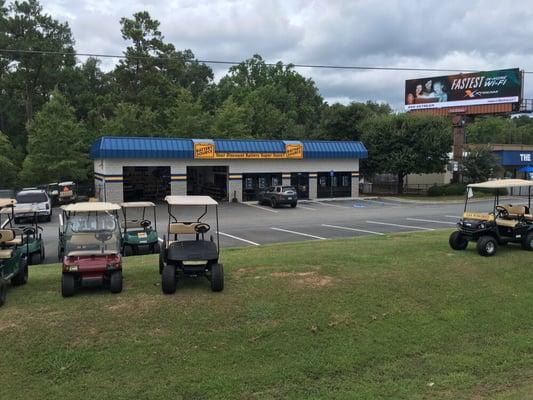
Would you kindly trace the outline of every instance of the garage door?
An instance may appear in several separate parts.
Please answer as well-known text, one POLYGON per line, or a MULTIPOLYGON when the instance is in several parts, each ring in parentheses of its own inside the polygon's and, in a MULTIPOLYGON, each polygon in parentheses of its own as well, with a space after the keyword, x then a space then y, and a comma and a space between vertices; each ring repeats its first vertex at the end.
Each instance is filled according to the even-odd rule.
POLYGON ((162 202, 166 196, 170 194, 171 190, 170 180, 170 166, 166 167, 156 166, 134 166, 132 167, 123 167, 123 179, 124 201, 145 201, 162 202))

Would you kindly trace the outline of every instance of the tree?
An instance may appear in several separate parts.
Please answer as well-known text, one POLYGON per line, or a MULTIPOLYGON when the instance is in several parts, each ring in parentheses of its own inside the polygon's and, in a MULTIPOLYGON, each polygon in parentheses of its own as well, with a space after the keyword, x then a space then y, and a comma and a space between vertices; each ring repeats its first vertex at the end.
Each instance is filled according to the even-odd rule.
POLYGON ((8 56, 10 63, 10 85, 13 89, 13 95, 22 97, 24 104, 25 123, 29 123, 33 117, 35 105, 39 106, 47 101, 49 95, 56 85, 62 81, 64 70, 73 67, 75 63, 74 51, 73 47, 74 43, 70 29, 67 23, 60 23, 49 15, 43 13, 43 9, 37 0, 30 0, 26 1, 15 1, 8 8, 9 13, 5 25, 7 49, 12 50, 8 56), (27 53, 23 50, 49 51, 54 53, 27 53))
POLYGON ((361 125, 364 120, 375 115, 384 115, 392 113, 390 107, 386 104, 380 104, 371 102, 363 103, 352 102, 348 105, 336 103, 330 106, 326 104, 323 109, 321 115, 320 128, 317 134, 317 139, 336 140, 359 140, 362 134, 361 125))
POLYGON ((466 157, 464 157, 461 163, 462 167, 462 175, 465 183, 473 183, 486 181, 496 176, 501 169, 497 158, 488 147, 476 147, 469 151, 466 157))
POLYGON ((446 119, 442 117, 402 114, 397 115, 379 115, 366 120, 362 127, 363 132, 362 139, 368 150, 368 158, 362 162, 362 169, 366 177, 378 173, 388 173, 397 175, 400 194, 403 190, 403 184, 405 176, 412 173, 442 173, 448 161, 448 153, 451 149, 452 139, 451 123, 446 119))
POLYGON ((303 137, 315 131, 318 127, 323 100, 318 91, 313 81, 295 72, 292 65, 285 66, 280 62, 274 65, 269 65, 258 55, 254 55, 252 58, 230 68, 228 74, 220 80, 216 91, 212 88, 208 88, 210 96, 218 102, 215 106, 211 101, 202 96, 202 102, 207 109, 217 108, 231 96, 237 105, 247 108, 248 119, 247 124, 250 130, 249 134, 254 137, 283 138, 292 138, 303 137))
POLYGON ((88 174, 91 164, 88 158, 89 147, 85 144, 83 128, 76 120, 74 110, 68 103, 66 97, 58 91, 54 91, 50 99, 36 115, 29 126, 28 153, 23 163, 21 174, 21 180, 28 184, 41 184, 61 180, 74 180, 80 182, 88 181, 88 174))
POLYGON ((237 104, 232 97, 229 97, 216 112, 212 127, 212 130, 215 136, 223 138, 247 138, 251 137, 250 130, 247 124, 248 117, 247 114, 247 109, 237 104))
POLYGON ((162 131, 157 122, 157 114, 149 108, 125 103, 120 103, 117 107, 114 115, 103 123, 101 135, 120 136, 160 136, 162 131))
POLYGON ((172 107, 166 111, 168 128, 165 134, 174 137, 202 137, 209 136, 210 120, 210 115, 203 110, 199 100, 194 100, 191 92, 186 89, 181 88, 177 90, 176 98, 172 107))
POLYGON ((12 158, 15 150, 14 150, 8 137, 8 136, 1 132, 0 133, 0 171, 2 171, 0 175, 0 188, 11 188, 15 185, 17 176, 18 169, 15 163, 12 158))

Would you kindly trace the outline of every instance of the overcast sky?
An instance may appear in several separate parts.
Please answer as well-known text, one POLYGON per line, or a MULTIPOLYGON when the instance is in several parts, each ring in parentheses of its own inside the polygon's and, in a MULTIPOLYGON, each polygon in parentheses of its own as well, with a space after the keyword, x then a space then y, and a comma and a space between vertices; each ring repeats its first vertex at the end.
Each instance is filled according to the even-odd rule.
MULTIPOLYGON (((297 63, 370 66, 441 68, 485 70, 516 67, 533 72, 533 0, 507 2, 491 0, 380 0, 324 1, 302 0, 269 1, 165 0, 41 0, 45 10, 59 20, 68 21, 74 35, 78 52, 121 54, 127 45, 120 35, 119 19, 145 9, 161 23, 161 30, 167 41, 173 43, 177 49, 191 49, 198 59, 241 61, 257 53, 270 62, 279 61, 297 63)), ((327 101, 386 101, 398 109, 404 103, 404 79, 447 74, 430 72, 354 71, 315 69, 297 69, 304 75, 312 78, 327 101)), ((525 98, 533 98, 533 74, 526 75, 525 98)), ((227 68, 212 65, 217 77, 223 76, 227 68)), ((102 65, 109 70, 113 61, 107 61, 102 65)))

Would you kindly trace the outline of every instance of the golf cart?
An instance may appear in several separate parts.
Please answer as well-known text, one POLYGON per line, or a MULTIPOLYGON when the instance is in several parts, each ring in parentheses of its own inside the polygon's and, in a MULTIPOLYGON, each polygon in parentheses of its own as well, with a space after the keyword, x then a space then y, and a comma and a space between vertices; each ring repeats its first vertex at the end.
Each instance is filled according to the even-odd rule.
POLYGON ((77 191, 76 184, 71 181, 62 182, 58 183, 58 195, 57 200, 59 204, 67 204, 76 201, 77 197, 77 191))
POLYGON ((121 239, 117 213, 120 208, 117 204, 100 202, 85 202, 61 206, 63 212, 60 216, 59 247, 59 256, 62 260, 62 272, 61 289, 63 297, 69 297, 74 295, 77 288, 83 286, 103 285, 109 288, 112 293, 118 293, 122 291, 122 276, 121 239))
MULTIPOLYGON (((26 256, 21 250, 20 241, 15 230, 2 228, 0 231, 0 307, 6 302, 7 284, 10 281, 12 285, 16 286, 25 284, 28 279, 28 268, 26 256)), ((11 199, 0 199, 0 208, 2 211, 5 207, 12 210, 15 201, 11 199)))
POLYGON ((1 226, 2 229, 11 229, 14 231, 16 236, 13 241, 15 241, 22 252, 27 259, 29 265, 41 264, 45 258, 45 248, 41 233, 44 229, 38 225, 38 213, 35 209, 29 208, 15 208, 13 203, 10 205, 5 207, 0 210, 0 215, 6 215, 7 219, 1 226), (26 226, 15 226, 14 223, 17 219, 17 214, 29 215, 33 215, 32 221, 32 225, 26 226))
POLYGON ((518 243, 526 250, 533 251, 533 217, 530 213, 531 201, 531 188, 533 181, 514 179, 504 179, 472 184, 468 184, 463 216, 457 225, 459 229, 450 235, 449 244, 453 250, 465 250, 469 241, 476 242, 477 251, 482 256, 493 256, 497 251, 498 245, 504 245, 508 243, 518 243), (476 188, 494 191, 494 200, 490 210, 486 212, 467 212, 468 200, 473 197, 473 191, 476 188), (517 187, 527 187, 528 199, 528 204, 500 204, 500 190, 517 187))
POLYGON ((56 206, 58 202, 59 190, 59 186, 57 182, 53 182, 55 183, 49 183, 46 188, 46 191, 52 202, 52 205, 56 206))
POLYGON ((159 260, 159 269, 161 276, 163 294, 173 294, 176 290, 179 270, 184 276, 194 277, 205 276, 210 282, 212 291, 218 292, 223 290, 224 284, 223 265, 218 263, 219 255, 218 203, 209 196, 166 196, 165 200, 168 205, 168 224, 167 233, 163 238, 159 260), (181 221, 173 214, 179 207, 184 211, 184 207, 191 207, 194 211, 201 207, 201 215, 194 221, 181 221), (206 234, 211 229, 210 225, 201 220, 207 215, 209 206, 214 206, 216 223, 216 243, 212 235, 206 240, 206 234))
POLYGON ((141 252, 146 252, 159 254, 160 250, 156 219, 156 207, 154 203, 145 201, 141 202, 127 202, 119 204, 122 208, 124 218, 122 223, 123 235, 123 248, 122 255, 127 256, 141 254, 141 252), (142 210, 141 218, 133 219, 128 219, 127 210, 142 210), (153 208, 153 228, 152 221, 146 219, 146 208, 153 208))

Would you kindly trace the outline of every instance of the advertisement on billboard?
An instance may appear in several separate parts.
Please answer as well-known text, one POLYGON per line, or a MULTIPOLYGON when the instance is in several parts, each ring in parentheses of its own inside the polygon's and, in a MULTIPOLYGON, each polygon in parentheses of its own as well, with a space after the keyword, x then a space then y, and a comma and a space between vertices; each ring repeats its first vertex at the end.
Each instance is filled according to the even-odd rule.
POLYGON ((407 80, 405 88, 405 110, 412 110, 488 104, 514 103, 520 101, 522 90, 522 76, 519 68, 489 71, 407 80))

